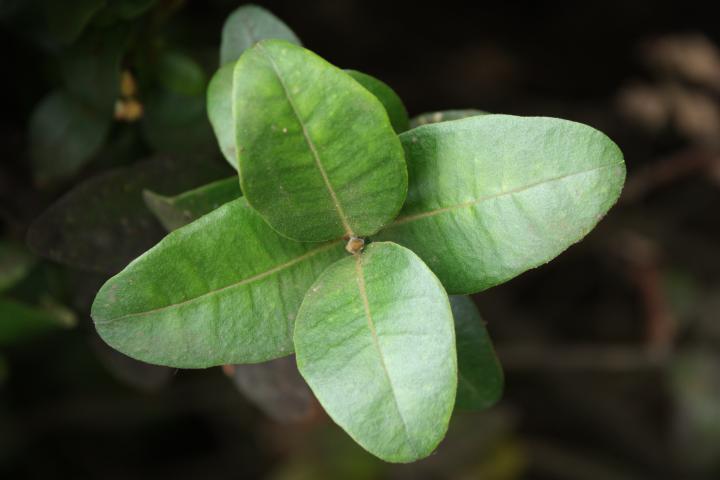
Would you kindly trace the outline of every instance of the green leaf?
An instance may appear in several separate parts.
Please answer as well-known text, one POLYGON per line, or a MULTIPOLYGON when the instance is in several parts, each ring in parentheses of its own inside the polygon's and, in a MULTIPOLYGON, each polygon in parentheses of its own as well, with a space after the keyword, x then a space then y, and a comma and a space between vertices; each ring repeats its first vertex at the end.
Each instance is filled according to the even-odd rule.
POLYGON ((480 410, 490 407, 498 401, 502 394, 504 382, 503 372, 494 350, 488 333, 475 304, 469 296, 450 296, 450 302, 455 322, 455 328, 457 343, 458 369, 458 385, 456 403, 456 407, 467 410, 480 410))
POLYGON ((72 312, 54 303, 50 303, 44 308, 27 305, 10 299, 0 298, 0 342, 0 346, 6 346, 21 342, 55 330, 74 327, 76 323, 76 318, 72 312))
POLYGON ((321 245, 296 243, 280 236, 241 198, 225 205, 184 227, 173 232, 105 284, 99 292, 92 307, 92 316, 99 334, 112 347, 129 356, 145 362, 182 368, 199 368, 232 363, 257 363, 293 353, 292 336, 295 316, 304 294, 322 270, 343 255, 343 245, 338 241, 321 245))
MULTIPOLYGON (((178 94, 191 96, 196 95, 201 95, 205 92, 206 78, 205 73, 200 65, 188 56, 177 52, 165 52, 160 58, 156 66, 156 74, 160 83, 170 90, 178 94)), ((225 100, 230 104, 230 96, 225 100)))
POLYGON ((237 388, 254 404, 269 417, 278 422, 289 423, 307 419, 314 411, 314 398, 307 385, 298 372, 294 356, 288 356, 266 362, 246 365, 233 365, 232 370, 232 379, 237 388))
POLYGON ((220 53, 220 65, 235 62, 243 52, 262 40, 269 39, 281 39, 301 46, 300 40, 289 27, 271 13, 260 6, 250 4, 239 7, 228 17, 223 26, 220 53))
POLYGON ((586 125, 554 118, 485 115, 420 127, 400 135, 408 163, 410 185, 407 201, 399 217, 379 235, 379 239, 395 241, 413 250, 426 262, 451 294, 474 293, 504 282, 527 270, 548 262, 587 234, 617 200, 626 176, 622 152, 606 135, 586 125))
POLYGON ((221 67, 214 75, 210 81, 207 92, 207 113, 218 143, 225 158, 232 167, 237 171, 237 153, 235 145, 235 124, 232 111, 232 97, 233 75, 235 64, 231 62, 221 67))
POLYGON ((43 184, 67 178, 75 174, 82 166, 86 164, 103 145, 111 123, 111 118, 79 102, 64 92, 54 92, 41 101, 32 114, 29 127, 30 157, 33 164, 36 181, 43 184))
POLYGON ((46 18, 50 32, 59 40, 64 43, 69 44, 73 42, 79 37, 94 15, 105 6, 107 0, 65 0, 61 1, 53 0, 43 0, 46 18))
POLYGON ((441 284, 423 262, 411 251, 392 243, 372 243, 362 254, 340 260, 325 271, 310 289, 298 313, 295 334, 295 347, 299 370, 329 415, 363 447, 381 459, 392 462, 410 462, 430 455, 445 434, 455 400, 457 373, 453 322, 448 298, 441 284))
POLYGON ((393 89, 383 82, 367 74, 354 70, 346 70, 347 73, 371 93, 378 98, 383 105, 396 132, 401 133, 407 130, 409 126, 408 113, 400 97, 395 93, 393 89))
POLYGON ((110 273, 116 273, 130 261, 155 244, 166 232, 145 205, 141 194, 145 188, 165 194, 175 194, 227 175, 225 164, 209 162, 205 159, 185 159, 157 158, 152 160, 107 172, 83 182, 64 196, 33 222, 28 232, 28 244, 34 252, 58 262, 82 269, 110 273))
POLYGON ((241 193, 237 175, 226 179, 219 180, 176 196, 170 197, 158 194, 149 190, 143 191, 143 197, 147 206, 155 215, 166 230, 171 231, 181 227, 214 210, 222 205, 240 197, 241 193))
POLYGON ((486 115, 490 113, 475 109, 460 109, 458 110, 448 110, 424 113, 412 118, 409 124, 409 128, 413 129, 419 126, 436 123, 461 119, 474 116, 486 115))
POLYGON ((144 136, 147 141, 156 151, 167 153, 208 155, 217 151, 213 137, 213 132, 206 115, 205 96, 188 96, 165 90, 158 90, 151 93, 144 104, 144 116, 141 124, 144 136))
POLYGON ((22 246, 4 241, 0 241, 0 292, 10 288, 26 277, 29 272, 36 263, 36 258, 32 255, 22 246))
POLYGON ((302 241, 322 241, 347 235, 360 237, 373 234, 395 217, 405 199, 407 176, 402 149, 381 103, 350 76, 304 48, 282 41, 270 40, 258 43, 244 54, 236 64, 233 88, 236 135, 242 191, 250 204, 281 234, 302 241))
MULTIPOLYGON (((232 111, 232 104, 228 99, 232 97, 234 63, 223 65, 215 74, 208 85, 207 98, 208 115, 219 145, 227 161, 237 170, 234 121, 232 111)), ((364 73, 352 70, 345 71, 371 93, 377 97, 384 107, 396 132, 400 133, 408 129, 408 121, 407 112, 401 100, 391 88, 382 82, 364 73)))

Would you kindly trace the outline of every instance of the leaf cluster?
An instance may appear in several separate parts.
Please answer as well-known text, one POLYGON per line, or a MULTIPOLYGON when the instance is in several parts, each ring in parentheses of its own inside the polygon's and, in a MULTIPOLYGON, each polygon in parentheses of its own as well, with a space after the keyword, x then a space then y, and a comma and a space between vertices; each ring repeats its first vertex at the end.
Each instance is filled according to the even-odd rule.
POLYGON ((428 456, 444 437, 453 408, 482 409, 494 404, 502 390, 502 372, 483 323, 468 295, 483 291, 547 262, 586 235, 618 199, 626 174, 621 151, 607 136, 588 126, 560 119, 487 114, 477 111, 438 112, 410 120, 400 99, 388 85, 362 72, 340 69, 303 47, 289 28, 261 7, 243 6, 229 17, 223 30, 219 68, 207 87, 207 111, 221 151, 238 175, 174 196, 145 192, 144 201, 171 233, 109 280, 98 293, 91 312, 99 335, 112 347, 141 361, 180 368, 201 368, 229 364, 255 364, 294 355, 298 370, 328 414, 360 445, 385 461, 408 462, 428 456))

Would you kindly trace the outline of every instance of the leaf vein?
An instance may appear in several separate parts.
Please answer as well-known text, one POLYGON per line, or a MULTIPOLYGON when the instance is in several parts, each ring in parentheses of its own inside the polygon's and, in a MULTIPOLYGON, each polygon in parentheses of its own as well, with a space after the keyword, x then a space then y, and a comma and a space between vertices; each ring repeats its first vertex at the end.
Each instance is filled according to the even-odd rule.
POLYGON ((280 72, 271 54, 263 47, 262 43, 258 43, 257 46, 263 53, 268 60, 283 90, 294 115, 301 127, 304 139, 313 156, 316 166, 320 173, 333 202, 336 211, 340 219, 346 234, 349 236, 355 236, 342 206, 323 165, 316 147, 310 136, 305 123, 302 119, 283 77, 280 72))
POLYGON ((400 418, 405 432, 408 443, 415 456, 418 457, 418 451, 412 440, 406 421, 401 410, 395 394, 395 389, 381 349, 374 322, 373 321, 367 294, 362 264, 361 255, 356 255, 355 268, 356 266, 356 274, 360 295, 363 303, 365 314, 374 345, 378 353, 382 367, 391 389, 392 393, 393 402, 400 418))
POLYGON ((124 319, 143 316, 178 307, 196 302, 200 300, 228 290, 246 285, 263 279, 295 265, 335 246, 341 243, 340 241, 334 241, 321 247, 319 247, 289 261, 257 274, 232 284, 216 289, 186 300, 168 305, 145 311, 132 313, 105 320, 95 321, 96 324, 107 324, 124 319))
POLYGON ((536 182, 517 188, 485 196, 469 201, 420 213, 398 217, 394 222, 385 228, 392 228, 399 225, 449 212, 454 210, 476 206, 482 202, 527 191, 547 183, 559 181, 569 178, 593 172, 598 170, 620 166, 623 163, 615 163, 604 165, 585 170, 562 175, 536 182))

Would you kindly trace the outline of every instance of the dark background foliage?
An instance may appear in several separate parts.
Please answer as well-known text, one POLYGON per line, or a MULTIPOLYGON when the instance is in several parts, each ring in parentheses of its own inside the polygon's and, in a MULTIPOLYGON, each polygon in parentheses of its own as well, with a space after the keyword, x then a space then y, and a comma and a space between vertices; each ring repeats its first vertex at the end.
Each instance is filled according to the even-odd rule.
MULTIPOLYGON (((338 66, 361 70, 387 81, 405 101, 411 115, 449 108, 474 108, 512 114, 558 116, 584 122, 604 131, 624 150, 630 176, 621 202, 588 238, 548 265, 474 297, 488 323, 507 375, 504 400, 486 413, 456 415, 448 437, 434 456, 411 466, 387 466, 367 455, 327 419, 316 404, 298 423, 275 421, 243 397, 219 368, 206 371, 169 371, 141 366, 107 349, 96 336, 87 312, 96 290, 106 277, 163 235, 141 203, 120 204, 114 195, 139 178, 166 194, 192 187, 192 163, 175 157, 195 156, 222 171, 223 165, 204 116, 202 88, 216 67, 221 25, 238 1, 159 1, 129 22, 135 33, 121 64, 136 75, 143 119, 112 122, 102 148, 75 171, 48 179, 31 160, 30 119, 42 98, 58 88, 94 92, 93 75, 66 76, 70 46, 53 38, 52 19, 60 2, 0 1, 0 42, 4 52, 0 131, 0 213, 2 242, 23 249, 27 238, 34 250, 57 261, 33 259, 27 276, 6 295, 44 311, 75 313, 76 328, 33 336, 0 349, 0 478, 270 478, 274 479, 369 478, 607 479, 716 478, 720 476, 720 258, 720 17, 704 3, 639 1, 573 2, 403 2, 344 0, 258 2, 289 24, 308 47, 338 66), (79 214, 78 231, 54 230, 32 223, 64 193, 98 174, 107 180, 79 214), (117 217, 130 220, 112 225, 112 236, 75 242, 85 223, 102 216, 106 202, 117 202, 117 217), (71 242, 83 268, 69 267, 58 247, 71 242), (157 65, 169 65, 181 84, 163 84, 157 65), (167 51, 192 60, 190 68, 164 59, 167 51), (139 161, 160 154, 164 158, 147 171, 139 161), (130 172, 113 178, 118 167, 130 172)), ((109 39, 109 30, 96 22, 78 38, 109 39)), ((273 405, 274 416, 293 405, 273 405)))

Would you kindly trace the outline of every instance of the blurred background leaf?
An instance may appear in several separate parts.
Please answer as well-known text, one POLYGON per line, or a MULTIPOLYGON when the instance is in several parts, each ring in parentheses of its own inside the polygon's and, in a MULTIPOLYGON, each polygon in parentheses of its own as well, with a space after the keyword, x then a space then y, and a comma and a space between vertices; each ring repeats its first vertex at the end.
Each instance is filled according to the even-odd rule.
POLYGON ((36 181, 41 185, 73 175, 100 149, 107 135, 111 122, 111 118, 81 103, 65 92, 55 92, 43 100, 34 112, 30 122, 30 154, 34 165, 36 181))
POLYGON ((277 422, 286 423, 306 421, 318 412, 319 406, 306 383, 298 372, 294 355, 262 363, 242 365, 232 365, 226 370, 239 390, 258 408, 269 417, 277 422))
POLYGON ((143 189, 152 189, 165 194, 177 193, 227 175, 229 168, 221 162, 210 162, 205 159, 160 157, 131 166, 110 171, 86 181, 76 187, 34 221, 28 232, 28 244, 38 254, 64 264, 87 270, 110 273, 116 273, 130 261, 148 249, 164 236, 164 230, 144 204, 142 195, 143 189))
POLYGON ((29 306, 12 300, 0 298, 0 317, 2 321, 0 325, 0 346, 6 346, 18 343, 44 333, 64 328, 71 328, 76 325, 77 320, 74 313, 59 305, 48 301, 45 306, 41 308, 29 306))

